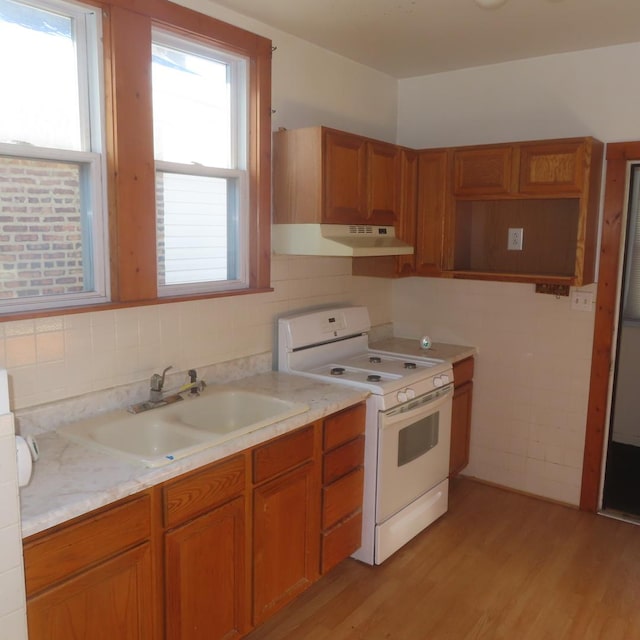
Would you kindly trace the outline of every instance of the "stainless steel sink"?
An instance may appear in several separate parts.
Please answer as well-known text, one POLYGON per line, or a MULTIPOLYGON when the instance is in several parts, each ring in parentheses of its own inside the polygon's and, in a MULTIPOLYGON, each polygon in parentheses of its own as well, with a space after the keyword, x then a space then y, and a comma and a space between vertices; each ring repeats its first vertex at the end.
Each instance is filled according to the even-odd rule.
POLYGON ((72 440, 98 450, 151 467, 161 466, 238 436, 308 411, 307 404, 286 401, 266 395, 235 388, 221 388, 209 387, 200 397, 133 415, 119 411, 63 426, 57 432, 72 440))

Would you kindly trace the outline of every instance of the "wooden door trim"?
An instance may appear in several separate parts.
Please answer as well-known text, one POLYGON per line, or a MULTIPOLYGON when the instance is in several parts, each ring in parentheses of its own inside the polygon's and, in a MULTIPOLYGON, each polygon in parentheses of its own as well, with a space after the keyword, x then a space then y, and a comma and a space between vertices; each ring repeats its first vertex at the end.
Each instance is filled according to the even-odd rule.
POLYGON ((640 141, 608 144, 606 154, 606 174, 597 294, 590 383, 584 453, 580 505, 581 509, 593 512, 597 511, 605 441, 610 369, 613 363, 612 352, 614 341, 614 333, 618 303, 618 282, 623 234, 624 213, 627 206, 627 166, 630 161, 640 161, 640 141))

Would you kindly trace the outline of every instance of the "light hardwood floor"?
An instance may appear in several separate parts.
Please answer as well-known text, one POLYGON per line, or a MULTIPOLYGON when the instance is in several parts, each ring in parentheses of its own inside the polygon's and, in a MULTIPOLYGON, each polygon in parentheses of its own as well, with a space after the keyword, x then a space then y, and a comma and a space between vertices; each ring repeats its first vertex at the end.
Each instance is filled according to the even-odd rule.
POLYGON ((460 640, 464 639, 509 640, 640 640, 640 527, 531 498, 464 479, 452 481, 449 512, 379 567, 370 567, 348 558, 297 600, 249 636, 247 640, 387 640, 460 640))

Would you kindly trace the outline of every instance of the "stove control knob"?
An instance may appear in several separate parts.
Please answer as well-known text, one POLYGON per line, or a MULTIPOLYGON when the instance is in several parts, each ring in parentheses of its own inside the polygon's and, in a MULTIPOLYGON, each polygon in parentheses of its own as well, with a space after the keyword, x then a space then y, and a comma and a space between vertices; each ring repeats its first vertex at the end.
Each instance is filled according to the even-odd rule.
POLYGON ((398 402, 406 402, 408 398, 406 391, 399 391, 397 394, 397 398, 398 402))
POLYGON ((441 387, 445 384, 441 376, 437 376, 433 378, 433 386, 436 387, 441 387))
POLYGON ((414 399, 416 396, 415 390, 411 388, 407 388, 406 391, 407 398, 410 400, 414 399))

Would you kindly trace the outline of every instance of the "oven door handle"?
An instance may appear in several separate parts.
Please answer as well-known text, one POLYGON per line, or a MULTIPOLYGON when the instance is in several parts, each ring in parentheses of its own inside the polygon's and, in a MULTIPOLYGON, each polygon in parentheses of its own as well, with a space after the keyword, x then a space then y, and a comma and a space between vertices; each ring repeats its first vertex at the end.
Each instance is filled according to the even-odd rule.
POLYGON ((450 401, 453 394, 453 384, 449 384, 436 390, 414 399, 381 413, 380 428, 383 429, 393 426, 400 421, 410 420, 415 416, 420 414, 425 415, 429 415, 438 411, 442 405, 450 401))

